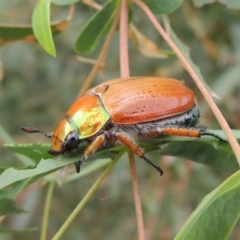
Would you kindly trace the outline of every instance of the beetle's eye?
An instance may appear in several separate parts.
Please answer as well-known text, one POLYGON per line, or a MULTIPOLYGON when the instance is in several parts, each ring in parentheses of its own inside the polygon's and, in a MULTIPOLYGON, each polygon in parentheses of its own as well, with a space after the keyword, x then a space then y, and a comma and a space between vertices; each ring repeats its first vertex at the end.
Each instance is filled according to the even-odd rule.
POLYGON ((71 132, 66 136, 65 140, 66 144, 68 147, 69 148, 77 148, 79 144, 79 138, 76 132, 74 131, 72 132, 71 132))

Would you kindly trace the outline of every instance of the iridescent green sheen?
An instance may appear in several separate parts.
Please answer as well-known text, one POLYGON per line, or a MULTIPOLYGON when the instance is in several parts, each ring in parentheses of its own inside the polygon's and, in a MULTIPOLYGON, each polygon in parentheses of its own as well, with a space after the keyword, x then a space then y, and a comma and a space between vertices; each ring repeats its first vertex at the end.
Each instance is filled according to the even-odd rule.
POLYGON ((108 121, 110 118, 109 114, 101 104, 99 101, 99 105, 90 109, 84 111, 83 109, 79 109, 72 117, 67 119, 73 124, 77 127, 79 139, 82 139, 87 138, 93 136, 99 132, 108 121))

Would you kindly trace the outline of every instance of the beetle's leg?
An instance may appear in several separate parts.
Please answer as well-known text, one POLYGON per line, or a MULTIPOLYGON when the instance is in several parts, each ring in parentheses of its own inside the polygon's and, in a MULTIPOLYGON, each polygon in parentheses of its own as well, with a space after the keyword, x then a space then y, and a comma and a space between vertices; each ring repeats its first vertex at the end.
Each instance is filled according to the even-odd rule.
POLYGON ((130 138, 123 133, 116 133, 116 136, 118 140, 126 146, 133 152, 138 156, 141 158, 142 158, 155 168, 160 174, 161 175, 163 174, 163 170, 156 164, 149 159, 145 154, 143 150, 135 144, 133 140, 129 139, 130 138))
POLYGON ((195 137, 202 138, 200 137, 206 135, 211 136, 217 138, 217 139, 226 143, 228 143, 228 141, 213 133, 209 132, 206 131, 206 127, 201 125, 191 128, 184 128, 180 126, 180 127, 171 126, 162 128, 162 135, 166 135, 181 136, 195 137))
POLYGON ((105 137, 104 135, 101 135, 97 136, 85 150, 83 154, 83 155, 79 161, 75 162, 75 164, 76 172, 78 173, 80 172, 80 168, 82 164, 82 163, 87 161, 89 156, 94 153, 97 149, 103 145, 105 141, 105 137))
POLYGON ((170 127, 165 127, 161 129, 161 134, 163 135, 176 136, 180 136, 195 137, 200 138, 201 136, 201 132, 196 128, 186 128, 179 126, 168 126, 170 127))
POLYGON ((140 136, 140 138, 152 138, 156 137, 160 135, 176 136, 180 136, 195 137, 200 138, 201 136, 205 136, 205 135, 214 137, 223 142, 228 143, 228 141, 213 133, 206 131, 206 127, 200 125, 195 127, 189 128, 186 127, 186 128, 180 126, 176 126, 172 125, 174 126, 165 126, 167 127, 153 129, 147 132, 144 132, 143 136, 140 136))
POLYGON ((204 136, 205 135, 214 137, 223 142, 228 143, 229 143, 228 140, 225 139, 213 133, 206 131, 206 127, 201 125, 194 127, 199 130, 201 136, 204 136))

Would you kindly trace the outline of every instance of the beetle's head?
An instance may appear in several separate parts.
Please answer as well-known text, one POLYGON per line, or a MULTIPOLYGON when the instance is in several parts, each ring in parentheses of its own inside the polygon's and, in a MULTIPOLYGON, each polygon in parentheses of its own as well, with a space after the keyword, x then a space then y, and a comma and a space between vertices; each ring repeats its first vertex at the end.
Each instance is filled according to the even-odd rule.
POLYGON ((74 127, 68 120, 64 118, 59 123, 55 129, 53 133, 45 133, 37 129, 33 129, 24 127, 20 128, 24 131, 28 133, 36 133, 36 132, 44 134, 47 138, 52 138, 52 146, 50 150, 48 151, 50 155, 56 156, 61 155, 59 154, 66 155, 72 152, 72 150, 76 149, 80 143, 81 141, 79 138, 77 131, 74 127))

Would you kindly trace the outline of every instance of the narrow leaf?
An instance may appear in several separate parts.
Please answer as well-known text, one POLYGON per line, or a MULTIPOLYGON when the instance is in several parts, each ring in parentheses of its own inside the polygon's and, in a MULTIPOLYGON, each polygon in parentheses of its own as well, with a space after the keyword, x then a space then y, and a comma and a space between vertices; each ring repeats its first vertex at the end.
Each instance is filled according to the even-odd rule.
POLYGON ((217 239, 220 240, 227 239, 240 215, 240 171, 238 171, 212 192, 206 196, 196 210, 192 214, 188 219, 184 226, 180 232, 176 237, 175 240, 182 240, 191 239, 206 240, 204 239, 213 240, 217 239))
POLYGON ((55 56, 56 56, 56 53, 52 35, 50 24, 50 6, 51 0, 39 0, 34 10, 32 18, 32 24, 34 33, 38 40, 42 46, 50 55, 55 56))
POLYGON ((15 229, 9 229, 2 226, 0 226, 0 233, 6 234, 6 233, 10 234, 19 233, 27 232, 36 231, 39 229, 35 228, 31 228, 15 229))
POLYGON ((151 10, 154 14, 168 14, 172 12, 178 8, 181 4, 183 0, 170 0, 172 1, 166 0, 143 0, 143 1, 151 10))
MULTIPOLYGON (((157 138, 141 141, 140 144, 153 160, 159 159, 159 155, 167 155, 180 157, 190 159, 194 161, 221 169, 225 171, 236 172, 239 168, 234 155, 228 143, 222 143, 212 138, 208 137, 200 139, 183 137, 169 137, 161 136, 157 138)), ((35 169, 16 170, 11 168, 4 171, 0 176, 0 189, 9 185, 17 181, 32 177, 23 187, 27 186, 29 183, 33 182, 37 179, 46 175, 60 168, 70 164, 79 159, 87 145, 82 144, 77 150, 77 151, 71 154, 71 158, 61 157, 54 160, 41 160, 35 169)), ((123 146, 119 147, 107 147, 100 150, 90 156, 89 160, 105 159, 108 158, 113 159, 119 151, 123 150, 123 146)), ((8 148, 17 153, 21 152, 21 153, 29 156, 29 151, 36 151, 36 145, 29 144, 29 146, 19 144, 8 148)), ((96 164, 91 171, 99 169, 99 164, 96 164)), ((211 131, 218 135, 222 135, 222 131, 211 131)), ((240 131, 235 131, 235 136, 240 138, 240 131)), ((42 148, 42 156, 46 154, 42 148)), ((105 163, 100 165, 104 167, 105 163)))
POLYGON ((233 9, 240 9, 240 1, 238 0, 219 0, 220 3, 225 4, 228 8, 233 9))
POLYGON ((15 205, 14 201, 11 200, 6 198, 2 198, 1 200, 0 198, 0 216, 2 216, 9 213, 21 213, 25 212, 24 210, 15 205))
MULTIPOLYGON (((17 41, 33 42, 37 41, 36 37, 33 32, 32 25, 26 25, 28 24, 24 25, 0 25, 0 45, 1 45, 17 41)), ((67 18, 61 20, 55 21, 51 23, 51 31, 53 35, 55 35, 65 30, 67 27, 72 17, 70 13, 68 17, 67 15, 67 18)))
POLYGON ((210 4, 215 2, 217 0, 192 0, 195 6, 197 7, 201 7, 206 4, 210 4))
POLYGON ((77 52, 81 54, 85 54, 90 52, 94 50, 97 46, 103 37, 109 30, 115 16, 118 4, 118 1, 108 1, 101 10, 95 13, 94 15, 88 22, 84 27, 81 32, 77 39, 75 46, 77 52))
POLYGON ((198 7, 201 7, 206 4, 210 4, 216 2, 218 2, 223 4, 227 6, 228 8, 233 9, 240 9, 240 1, 238 0, 193 0, 194 4, 198 7))
POLYGON ((18 153, 26 156, 30 158, 36 162, 37 163, 42 159, 46 159, 51 158, 51 155, 47 153, 50 148, 50 145, 46 144, 41 144, 35 143, 33 144, 4 144, 4 146, 8 148, 10 150, 15 153, 18 153))
POLYGON ((64 6, 73 4, 79 2, 79 0, 51 0, 52 3, 58 5, 64 6))
MULTIPOLYGON (((24 188, 40 178, 45 176, 52 172, 57 170, 74 162, 78 160, 81 155, 79 152, 83 153, 84 146, 80 146, 77 151, 71 154, 72 158, 64 157, 59 157, 53 160, 51 159, 41 160, 35 168, 31 169, 22 169, 18 170, 16 169, 10 168, 4 171, 0 176, 0 189, 18 181, 29 178, 28 181, 23 183, 23 186, 19 187, 24 188)), ((114 156, 123 148, 116 147, 109 149, 105 148, 95 153, 94 155, 90 156, 89 161, 99 159, 104 159, 109 158, 113 160, 114 156)), ((31 143, 29 148, 23 147, 25 149, 20 151, 21 145, 17 145, 11 149, 17 152, 21 151, 22 154, 28 155, 27 150, 31 151, 31 143)), ((103 167, 107 164, 105 160, 103 163, 95 165, 95 170, 100 169, 98 168, 103 167)), ((79 174, 81 175, 84 174, 84 171, 79 174)), ((90 170, 93 171, 93 169, 90 170)))

